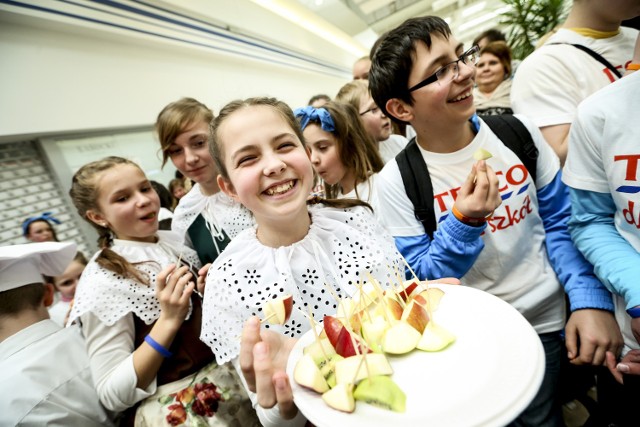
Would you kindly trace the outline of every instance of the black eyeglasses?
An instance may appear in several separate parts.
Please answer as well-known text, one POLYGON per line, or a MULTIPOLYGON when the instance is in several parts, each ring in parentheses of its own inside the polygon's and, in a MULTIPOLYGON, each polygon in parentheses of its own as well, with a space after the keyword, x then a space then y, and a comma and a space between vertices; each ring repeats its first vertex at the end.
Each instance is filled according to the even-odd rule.
POLYGON ((458 57, 458 59, 449 63, 438 69, 435 73, 408 89, 409 93, 437 81, 441 84, 445 84, 457 78, 459 74, 459 63, 460 61, 469 66, 475 66, 479 59, 479 52, 480 48, 475 45, 458 57))

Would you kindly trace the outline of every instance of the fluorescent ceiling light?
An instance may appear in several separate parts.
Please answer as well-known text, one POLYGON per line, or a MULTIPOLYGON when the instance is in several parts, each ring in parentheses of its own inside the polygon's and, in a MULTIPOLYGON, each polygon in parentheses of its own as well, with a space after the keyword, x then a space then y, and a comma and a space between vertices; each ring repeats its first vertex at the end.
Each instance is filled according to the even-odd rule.
POLYGON ((488 13, 487 13, 478 17, 467 21, 461 24, 457 28, 457 32, 462 32, 466 30, 477 26, 485 22, 495 18, 510 9, 509 5, 488 13))
POLYGON ((349 52, 356 56, 362 56, 368 54, 367 49, 355 42, 353 38, 325 21, 317 17, 309 12, 301 6, 296 11, 291 5, 279 0, 251 0, 256 4, 274 13, 308 31, 326 40, 340 48, 349 52))
POLYGON ((481 11, 485 8, 486 4, 486 2, 482 1, 481 2, 475 3, 466 8, 463 9, 461 13, 462 17, 467 17, 475 14, 481 11))

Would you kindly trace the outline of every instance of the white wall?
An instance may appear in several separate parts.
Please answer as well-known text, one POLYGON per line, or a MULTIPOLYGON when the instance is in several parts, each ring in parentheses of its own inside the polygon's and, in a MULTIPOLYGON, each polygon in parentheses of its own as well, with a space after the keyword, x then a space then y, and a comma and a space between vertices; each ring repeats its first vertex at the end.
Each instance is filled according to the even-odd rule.
POLYGON ((228 101, 249 96, 268 95, 279 97, 294 107, 305 104, 310 96, 322 92, 333 96, 350 77, 350 66, 355 56, 268 12, 248 0, 214 1, 157 2, 167 7, 180 3, 180 13, 189 13, 201 20, 212 14, 229 20, 232 28, 242 24, 254 34, 270 36, 268 41, 289 42, 287 48, 304 59, 289 59, 264 49, 228 44, 228 48, 240 54, 220 52, 221 42, 180 28, 168 28, 155 22, 137 22, 109 16, 111 24, 135 24, 140 28, 154 32, 155 36, 72 18, 49 11, 80 14, 105 20, 106 14, 77 8, 70 11, 67 4, 52 0, 33 2, 47 11, 18 8, 0 2, 0 142, 39 136, 89 130, 99 130, 152 124, 164 105, 183 96, 195 97, 217 111, 228 101), (177 35, 185 40, 179 41, 165 40, 162 35, 177 35), (209 7, 198 14, 195 7, 209 7), (315 49, 318 54, 314 57, 309 53, 315 49), (195 46, 192 41, 209 46, 195 46), (260 56, 265 59, 254 59, 249 56, 260 56))

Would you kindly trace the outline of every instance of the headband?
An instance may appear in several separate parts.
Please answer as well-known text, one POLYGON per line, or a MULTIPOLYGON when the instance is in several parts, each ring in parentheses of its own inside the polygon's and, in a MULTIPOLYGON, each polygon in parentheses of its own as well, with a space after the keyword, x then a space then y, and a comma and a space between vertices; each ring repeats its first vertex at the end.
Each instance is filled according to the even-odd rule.
POLYGON ((326 109, 321 107, 317 108, 310 106, 299 108, 297 108, 294 112, 295 117, 300 119, 300 126, 303 131, 311 121, 312 122, 319 123, 322 129, 327 132, 335 132, 335 126, 332 117, 326 109))
POLYGON ((56 224, 61 224, 61 222, 56 218, 52 216, 52 212, 44 212, 42 215, 34 217, 30 217, 25 220, 22 224, 23 237, 27 235, 29 226, 34 222, 39 221, 52 222, 56 224))

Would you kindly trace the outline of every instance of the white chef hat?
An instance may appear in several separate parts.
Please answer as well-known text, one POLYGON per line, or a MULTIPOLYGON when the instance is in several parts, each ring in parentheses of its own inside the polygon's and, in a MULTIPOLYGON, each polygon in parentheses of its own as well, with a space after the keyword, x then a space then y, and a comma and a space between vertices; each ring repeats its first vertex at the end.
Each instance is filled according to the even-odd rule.
POLYGON ((0 247, 0 292, 11 290, 31 283, 44 283, 42 275, 55 276, 62 274, 72 260, 76 253, 76 244, 72 242, 42 242, 0 247))

